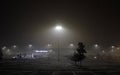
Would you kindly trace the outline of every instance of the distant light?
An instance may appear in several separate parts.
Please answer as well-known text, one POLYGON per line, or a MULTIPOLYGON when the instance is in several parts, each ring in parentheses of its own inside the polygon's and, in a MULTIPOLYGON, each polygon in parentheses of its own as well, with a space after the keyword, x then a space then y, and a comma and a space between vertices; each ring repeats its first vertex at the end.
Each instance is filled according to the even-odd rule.
POLYGON ((10 52, 10 49, 7 49, 7 52, 10 52))
POLYGON ((113 48, 115 48, 115 46, 110 47, 113 48))
POLYGON ((57 27, 56 25, 56 30, 62 30, 62 26, 58 25, 57 27))
POLYGON ((48 44, 48 47, 53 46, 50 44, 48 44))
POLYGON ((30 49, 32 46, 32 44, 27 45, 29 46, 30 49))
POLYGON ((70 46, 73 47, 75 45, 71 43, 70 46))
POLYGON ((120 48, 117 48, 118 51, 120 48))
POLYGON ((102 52, 103 53, 105 53, 104 49, 102 52))
POLYGON ((14 45, 13 44, 13 48, 16 48, 18 46, 14 45))
POLYGON ((94 47, 97 48, 98 46, 98 44, 95 44, 94 47))
POLYGON ((35 52, 39 53, 37 52, 46 53, 49 51, 45 50, 36 50, 35 52))
POLYGON ((12 57, 14 59, 17 57, 12 57))
POLYGON ((3 45, 2 50, 5 50, 6 48, 6 46, 4 46, 3 45))
POLYGON ((94 58, 95 59, 97 59, 96 55, 94 58))

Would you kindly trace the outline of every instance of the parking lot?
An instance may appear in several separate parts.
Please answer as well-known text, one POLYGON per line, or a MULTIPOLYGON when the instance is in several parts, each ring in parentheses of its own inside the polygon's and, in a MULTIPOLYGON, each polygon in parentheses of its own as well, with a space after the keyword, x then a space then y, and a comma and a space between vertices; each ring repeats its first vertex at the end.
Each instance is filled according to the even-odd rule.
POLYGON ((85 65, 80 67, 72 66, 74 65, 63 64, 59 64, 56 62, 53 63, 44 61, 42 60, 43 61, 37 60, 3 60, 5 61, 1 61, 0 64, 0 75, 118 75, 120 74, 119 65, 108 65, 110 66, 106 65, 108 66, 103 65, 105 66, 97 65, 93 66, 92 64, 92 66, 88 65, 90 66, 85 66, 85 65))

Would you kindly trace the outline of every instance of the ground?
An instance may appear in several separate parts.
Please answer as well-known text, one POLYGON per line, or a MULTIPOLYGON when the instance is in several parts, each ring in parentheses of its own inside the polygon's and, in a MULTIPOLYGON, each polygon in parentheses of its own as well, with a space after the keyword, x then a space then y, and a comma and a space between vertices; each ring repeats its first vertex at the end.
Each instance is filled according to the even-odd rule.
POLYGON ((84 65, 80 67, 76 66, 73 66, 75 65, 65 62, 67 63, 63 63, 61 60, 60 62, 54 61, 54 63, 50 61, 48 62, 45 61, 47 60, 34 60, 36 59, 32 60, 31 59, 25 60, 8 60, 8 59, 0 61, 0 75, 120 75, 120 71, 119 69, 120 65, 119 64, 111 63, 113 64, 108 63, 110 64, 98 64, 100 65, 96 64, 90 64, 91 63, 93 62, 89 62, 89 64, 90 65, 86 65, 84 61, 83 64, 84 65))

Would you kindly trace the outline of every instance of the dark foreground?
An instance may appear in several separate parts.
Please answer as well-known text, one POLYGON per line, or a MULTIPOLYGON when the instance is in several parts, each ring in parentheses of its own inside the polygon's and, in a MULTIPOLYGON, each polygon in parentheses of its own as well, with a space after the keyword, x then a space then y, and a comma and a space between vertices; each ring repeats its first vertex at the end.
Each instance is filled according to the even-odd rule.
POLYGON ((61 61, 60 63, 56 62, 52 63, 48 62, 43 62, 36 60, 2 60, 4 61, 0 61, 0 75, 120 75, 120 65, 113 64, 107 65, 83 65, 82 67, 74 66, 68 63, 64 63, 64 65, 61 61))

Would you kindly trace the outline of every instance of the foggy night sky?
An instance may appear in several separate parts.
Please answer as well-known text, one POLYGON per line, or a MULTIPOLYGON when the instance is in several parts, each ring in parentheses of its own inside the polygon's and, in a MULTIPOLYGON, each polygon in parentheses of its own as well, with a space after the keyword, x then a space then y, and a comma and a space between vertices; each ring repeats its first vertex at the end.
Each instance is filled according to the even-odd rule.
POLYGON ((0 11, 1 9, 0 16, 0 20, 1 18, 0 25, 0 45, 15 44, 22 44, 26 42, 36 44, 40 44, 38 43, 44 42, 44 35, 46 34, 42 34, 46 31, 46 33, 48 29, 55 26, 55 25, 60 23, 70 31, 71 35, 70 39, 72 40, 81 41, 88 43, 98 43, 98 42, 104 45, 112 45, 120 43, 120 17, 119 13, 120 8, 119 7, 119 3, 115 0, 87 0, 80 1, 70 0, 66 0, 46 1, 48 0, 42 1, 32 1, 26 0, 28 1, 22 0, 24 1, 18 0, 5 0, 0 2, 0 11))

